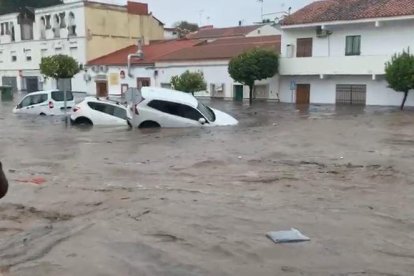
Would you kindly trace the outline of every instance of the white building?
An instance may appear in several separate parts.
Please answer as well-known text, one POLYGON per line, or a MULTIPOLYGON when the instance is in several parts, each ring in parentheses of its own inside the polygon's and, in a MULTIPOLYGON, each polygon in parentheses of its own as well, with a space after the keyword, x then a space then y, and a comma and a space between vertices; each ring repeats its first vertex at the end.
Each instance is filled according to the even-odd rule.
MULTIPOLYGON (((19 12, 0 16, 0 85, 10 85, 16 90, 21 90, 30 92, 42 89, 56 88, 56 83, 52 80, 45 80, 40 73, 39 66, 42 57, 58 54, 65 54, 71 56, 84 66, 90 60, 131 44, 139 37, 143 37, 146 41, 163 38, 163 24, 149 13, 147 4, 128 1, 126 6, 99 3, 85 0, 64 0, 64 4, 37 9, 25 8, 19 12)), ((73 91, 85 91, 85 82, 84 75, 82 72, 74 77, 71 85, 73 91)))
MULTIPOLYGON (((406 5, 399 5, 398 1, 391 0, 381 1, 356 0, 354 1, 317 1, 307 6, 286 18, 281 27, 283 31, 282 37, 280 71, 280 97, 283 102, 336 104, 337 103, 348 103, 374 105, 400 105, 403 97, 403 93, 397 93, 389 88, 385 78, 385 63, 396 53, 408 48, 414 49, 414 1, 405 1, 406 5)), ((407 105, 414 105, 414 92, 407 101, 407 105)))
MULTIPOLYGON (((105 93, 100 93, 99 84, 92 81, 88 82, 88 94, 103 96, 107 95, 120 96, 128 87, 153 86, 169 88, 172 77, 183 73, 188 70, 194 72, 202 72, 207 83, 207 90, 203 93, 197 93, 198 96, 241 100, 249 97, 248 88, 235 82, 228 73, 228 65, 231 58, 238 55, 247 50, 257 47, 265 48, 280 52, 280 36, 261 36, 225 38, 212 40, 198 39, 170 40, 154 42, 143 47, 144 60, 134 60, 130 76, 127 71, 127 55, 135 52, 138 48, 134 45, 94 60, 88 63, 88 79, 99 79, 106 82, 107 89, 105 93), (100 66, 108 67, 108 72, 104 74, 96 72, 100 66)), ((275 76, 274 78, 256 82, 255 93, 255 99, 278 99, 279 77, 275 76)))

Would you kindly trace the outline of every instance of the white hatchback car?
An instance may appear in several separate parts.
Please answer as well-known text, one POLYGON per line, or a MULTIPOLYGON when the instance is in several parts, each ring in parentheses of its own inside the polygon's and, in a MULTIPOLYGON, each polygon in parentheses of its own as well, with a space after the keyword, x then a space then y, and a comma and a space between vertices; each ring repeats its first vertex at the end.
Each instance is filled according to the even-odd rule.
POLYGON ((127 114, 126 107, 121 104, 117 102, 105 99, 101 99, 94 97, 86 97, 83 101, 75 106, 71 115, 71 120, 72 124, 83 125, 90 125, 123 126, 127 126, 127 114))
MULTIPOLYGON (((17 106, 13 109, 13 113, 20 114, 45 115, 64 115, 64 92, 57 90, 50 90, 46 91, 33 92, 29 94, 24 97, 17 106)), ((67 111, 70 111, 75 104, 74 96, 71 91, 66 92, 67 107, 67 111)))
POLYGON ((172 128, 190 127, 211 126, 226 126, 237 125, 238 121, 230 115, 218 110, 209 107, 199 102, 195 97, 190 94, 168 89, 151 87, 143 87, 141 91, 142 101, 134 107, 129 106, 128 111, 128 125, 142 128, 155 128, 159 127, 172 128))

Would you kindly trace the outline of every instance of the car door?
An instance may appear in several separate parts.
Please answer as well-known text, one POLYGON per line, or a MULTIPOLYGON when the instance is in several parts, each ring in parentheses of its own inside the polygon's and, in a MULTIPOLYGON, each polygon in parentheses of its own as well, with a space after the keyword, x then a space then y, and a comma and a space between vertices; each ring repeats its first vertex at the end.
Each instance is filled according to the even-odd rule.
POLYGON ((31 114, 42 115, 48 115, 49 111, 48 104, 48 95, 47 93, 44 93, 40 94, 32 95, 32 104, 30 108, 31 110, 31 114))
POLYGON ((156 110, 153 121, 157 122, 163 127, 169 127, 173 128, 178 127, 185 127, 200 126, 199 119, 203 117, 197 110, 187 105, 173 102, 158 100, 154 100, 147 104, 150 107, 155 110, 156 110))
POLYGON ((33 95, 26 95, 17 106, 16 109, 16 113, 27 114, 31 114, 32 108, 31 110, 32 100, 33 95))
POLYGON ((108 103, 89 102, 88 104, 91 109, 93 109, 93 114, 90 119, 91 119, 94 124, 99 125, 117 125, 125 123, 126 125, 126 111, 125 109, 122 113, 122 108, 108 103))

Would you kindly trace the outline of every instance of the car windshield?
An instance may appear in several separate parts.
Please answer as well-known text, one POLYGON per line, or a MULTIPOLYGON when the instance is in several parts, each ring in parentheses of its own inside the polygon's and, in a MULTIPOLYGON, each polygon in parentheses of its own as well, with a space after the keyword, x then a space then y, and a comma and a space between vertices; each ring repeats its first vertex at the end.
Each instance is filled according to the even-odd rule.
POLYGON ((207 106, 201 103, 199 103, 197 108, 208 120, 208 121, 213 122, 217 119, 216 118, 215 114, 213 110, 207 106))
MULTIPOLYGON (((51 94, 51 96, 54 101, 59 101, 57 102, 64 101, 64 92, 62 91, 53 91, 51 94)), ((67 91, 66 94, 66 100, 68 101, 72 101, 74 98, 73 93, 71 91, 67 91)))

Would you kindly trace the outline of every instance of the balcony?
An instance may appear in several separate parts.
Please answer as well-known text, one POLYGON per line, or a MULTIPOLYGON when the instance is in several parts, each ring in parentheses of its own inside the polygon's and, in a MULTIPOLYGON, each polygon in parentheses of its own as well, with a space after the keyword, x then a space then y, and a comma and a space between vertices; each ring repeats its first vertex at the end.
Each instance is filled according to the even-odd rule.
POLYGON ((381 75, 385 73, 385 63, 390 60, 390 56, 382 55, 384 56, 359 56, 325 57, 288 58, 280 58, 280 75, 381 75))

